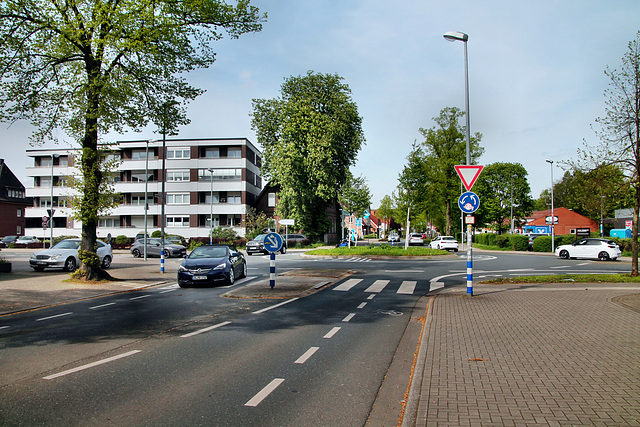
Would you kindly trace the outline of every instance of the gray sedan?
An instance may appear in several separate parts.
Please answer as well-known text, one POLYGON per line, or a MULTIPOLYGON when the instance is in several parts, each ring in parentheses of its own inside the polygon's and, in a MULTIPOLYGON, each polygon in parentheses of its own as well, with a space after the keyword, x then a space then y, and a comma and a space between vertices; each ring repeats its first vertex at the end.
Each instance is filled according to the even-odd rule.
MULTIPOLYGON (((140 239, 135 241, 131 247, 131 254, 135 257, 140 257, 144 256, 145 240, 146 244, 147 256, 155 256, 160 257, 162 248, 162 239, 158 238, 151 238, 147 239, 140 239)), ((174 244, 165 239, 164 244, 165 254, 165 258, 178 257, 186 257, 186 247, 182 245, 174 244)))

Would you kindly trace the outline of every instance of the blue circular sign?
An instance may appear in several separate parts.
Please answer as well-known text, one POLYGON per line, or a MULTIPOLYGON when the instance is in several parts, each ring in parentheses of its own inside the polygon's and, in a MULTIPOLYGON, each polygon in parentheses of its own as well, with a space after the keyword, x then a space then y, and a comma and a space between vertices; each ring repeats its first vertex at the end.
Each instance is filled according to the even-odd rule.
POLYGON ((278 252, 282 247, 283 243, 283 239, 279 234, 275 233, 268 233, 265 237, 264 242, 264 246, 266 250, 272 253, 278 252))
POLYGON ((474 193, 469 191, 462 194, 458 200, 458 204, 461 211, 465 213, 472 213, 476 211, 480 205, 480 201, 478 196, 474 193))

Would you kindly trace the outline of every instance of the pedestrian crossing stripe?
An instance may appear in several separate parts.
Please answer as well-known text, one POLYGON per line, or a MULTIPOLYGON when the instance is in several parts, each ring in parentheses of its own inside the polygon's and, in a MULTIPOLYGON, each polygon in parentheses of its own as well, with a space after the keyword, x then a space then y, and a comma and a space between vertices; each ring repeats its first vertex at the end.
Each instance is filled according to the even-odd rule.
MULTIPOLYGON (((402 281, 402 282, 396 293, 409 295, 413 294, 417 285, 417 281, 402 281)), ((344 292, 349 291, 357 285, 361 283, 363 279, 349 279, 332 289, 335 291, 340 291, 344 292)), ((386 288, 390 281, 391 280, 377 280, 372 284, 363 292, 372 293, 380 293, 386 288)))

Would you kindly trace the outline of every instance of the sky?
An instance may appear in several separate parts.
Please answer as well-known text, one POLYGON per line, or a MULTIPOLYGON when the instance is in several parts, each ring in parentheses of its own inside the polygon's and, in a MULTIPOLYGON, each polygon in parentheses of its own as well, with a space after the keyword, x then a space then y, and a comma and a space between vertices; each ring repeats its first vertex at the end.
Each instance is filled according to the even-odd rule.
MULTIPOLYGON (((442 35, 450 30, 468 33, 470 132, 483 134, 481 145, 486 150, 478 163, 513 162, 525 166, 534 199, 551 185, 551 165, 544 160, 554 160, 553 175, 556 182, 563 176, 557 163, 575 158, 578 148, 599 142, 592 128, 597 117, 605 115, 605 90, 610 82, 603 70, 619 68, 629 42, 637 37, 640 26, 640 2, 636 0, 541 0, 533 2, 506 0, 465 0, 453 1, 409 0, 393 2, 381 0, 255 0, 251 2, 269 15, 262 31, 216 42, 217 59, 212 67, 185 75, 190 83, 207 91, 187 107, 191 124, 180 128, 179 138, 208 138, 245 137, 258 144, 251 123, 252 100, 277 98, 284 80, 310 71, 338 74, 349 87, 361 117, 366 143, 358 154, 352 173, 365 177, 372 194, 372 207, 377 208, 382 197, 393 193, 414 141, 423 140, 419 128, 432 128, 441 109, 451 107, 465 108, 464 43, 446 41, 442 35)), ((1 157, 27 188, 34 184, 27 180, 25 168, 32 165, 25 151, 30 148, 28 137, 32 129, 26 121, 12 124, 0 123, 1 157)), ((151 126, 141 132, 106 135, 107 140, 158 138, 151 126)), ((47 142, 43 147, 56 147, 47 142)))

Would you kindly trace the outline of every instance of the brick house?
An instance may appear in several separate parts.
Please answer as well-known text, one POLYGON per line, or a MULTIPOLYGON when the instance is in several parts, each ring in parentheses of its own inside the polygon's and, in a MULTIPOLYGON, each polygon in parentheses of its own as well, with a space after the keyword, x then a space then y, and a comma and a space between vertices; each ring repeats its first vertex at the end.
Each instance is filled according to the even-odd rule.
POLYGON ((16 235, 20 236, 25 234, 25 209, 31 205, 32 201, 25 197, 25 187, 12 172, 6 164, 3 159, 0 159, 0 217, 3 219, 0 222, 0 236, 16 235))
MULTIPOLYGON (((554 208, 554 216, 558 217, 558 221, 554 228, 554 234, 558 235, 575 234, 577 228, 588 228, 593 232, 599 232, 599 226, 597 222, 564 207, 554 208)), ((523 227, 525 233, 551 233, 551 227, 546 222, 545 218, 551 215, 551 209, 548 210, 536 211, 531 214, 528 221, 523 227)))

